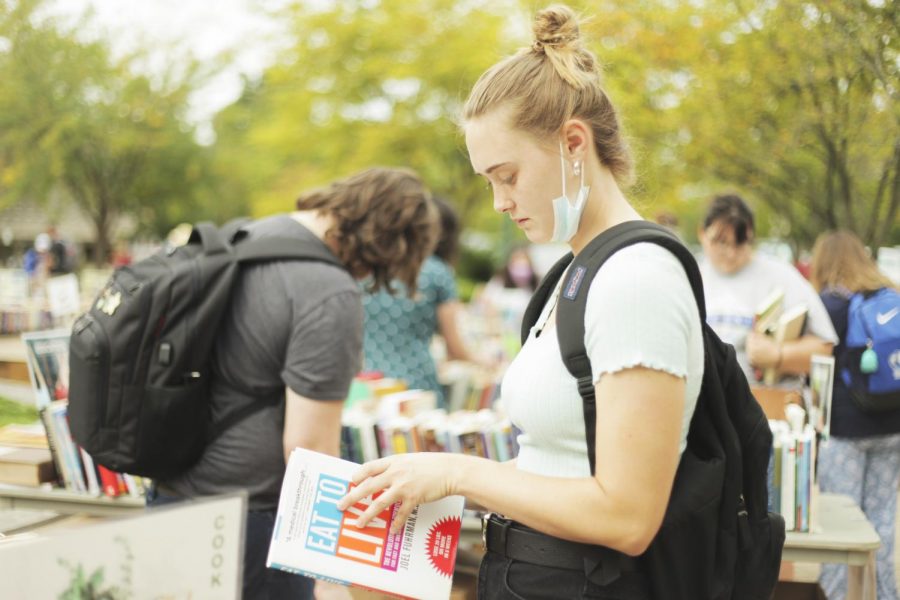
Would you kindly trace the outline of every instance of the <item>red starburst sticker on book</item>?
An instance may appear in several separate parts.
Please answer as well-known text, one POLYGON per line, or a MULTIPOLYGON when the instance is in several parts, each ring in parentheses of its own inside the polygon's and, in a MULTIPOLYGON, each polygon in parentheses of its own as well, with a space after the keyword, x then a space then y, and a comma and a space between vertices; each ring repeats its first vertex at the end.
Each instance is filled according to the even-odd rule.
POLYGON ((450 578, 453 572, 461 526, 461 519, 457 517, 450 517, 439 520, 431 528, 427 536, 426 547, 432 565, 440 574, 450 578))

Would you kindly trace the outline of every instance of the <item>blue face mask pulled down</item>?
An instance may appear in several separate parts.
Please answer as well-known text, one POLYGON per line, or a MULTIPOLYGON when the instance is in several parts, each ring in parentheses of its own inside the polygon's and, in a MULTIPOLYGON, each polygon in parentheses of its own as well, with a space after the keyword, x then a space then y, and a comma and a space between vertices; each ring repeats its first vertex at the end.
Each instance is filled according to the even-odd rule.
POLYGON ((574 236, 577 231, 589 192, 590 187, 584 185, 584 173, 586 169, 582 168, 580 186, 574 202, 570 202, 566 192, 565 158, 564 158, 562 145, 560 142, 560 152, 562 187, 562 195, 552 201, 552 205, 554 216, 554 230, 551 238, 552 242, 568 242, 574 236))

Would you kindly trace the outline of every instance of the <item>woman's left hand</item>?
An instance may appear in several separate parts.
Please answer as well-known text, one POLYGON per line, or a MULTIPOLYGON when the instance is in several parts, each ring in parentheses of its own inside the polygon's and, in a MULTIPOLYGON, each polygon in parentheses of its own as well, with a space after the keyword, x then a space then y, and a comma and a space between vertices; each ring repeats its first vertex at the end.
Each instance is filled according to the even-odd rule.
POLYGON ((356 527, 363 528, 373 518, 396 503, 400 505, 391 525, 391 533, 399 533, 403 528, 407 519, 417 505, 437 500, 453 494, 456 464, 462 456, 446 453, 421 452, 395 455, 368 462, 361 466, 354 474, 352 481, 356 486, 338 503, 337 508, 344 511, 371 496, 378 494, 369 504, 363 503, 367 508, 356 518, 356 527))

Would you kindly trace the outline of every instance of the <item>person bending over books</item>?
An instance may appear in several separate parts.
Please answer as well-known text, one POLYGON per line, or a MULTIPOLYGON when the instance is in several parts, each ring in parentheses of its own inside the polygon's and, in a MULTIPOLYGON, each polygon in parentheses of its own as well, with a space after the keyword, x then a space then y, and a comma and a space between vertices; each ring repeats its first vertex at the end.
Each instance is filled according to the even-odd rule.
POLYGON ((734 194, 717 195, 711 203, 698 233, 704 256, 700 263, 704 286, 708 323, 724 341, 734 346, 740 363, 749 381, 773 384, 786 375, 806 375, 810 368, 810 357, 814 354, 830 355, 837 338, 824 306, 813 288, 793 266, 754 251, 754 215, 742 198, 734 194))
MULTIPOLYGON (((247 226, 250 238, 285 237, 321 242, 336 255, 347 269, 315 261, 278 261, 244 267, 217 338, 211 392, 213 423, 252 402, 268 405, 228 428, 206 447, 200 460, 186 472, 174 478, 159 482, 149 501, 154 504, 245 489, 249 496, 244 557, 243 598, 313 599, 313 580, 265 567, 287 457, 296 446, 338 456, 342 406, 361 361, 363 317, 358 280, 368 276, 375 289, 397 280, 413 288, 421 265, 432 249, 437 237, 437 212, 417 174, 402 169, 371 168, 299 197, 295 212, 261 219, 247 226)), ((330 584, 316 583, 318 595, 330 584)))
MULTIPOLYGON (((890 410, 873 414, 865 412, 856 406, 840 372, 840 366, 848 356, 844 340, 847 334, 850 298, 853 294, 875 292, 883 288, 897 288, 877 267, 856 235, 848 231, 832 231, 821 234, 814 245, 811 263, 811 281, 819 293, 842 341, 835 348, 836 369, 834 374, 829 441, 820 445, 818 458, 819 480, 822 491, 848 495, 856 501, 875 528, 882 542, 876 554, 877 598, 898 598, 894 560, 897 492, 900 481, 900 410, 890 410)), ((843 599, 847 593, 847 569, 846 565, 828 564, 823 566, 820 582, 829 599, 843 599)), ((888 323, 892 311, 883 311, 881 321, 888 323)))
MULTIPOLYGON (((395 282, 393 291, 383 289, 362 295, 365 314, 364 339, 365 370, 379 371, 386 376, 404 380, 410 389, 421 389, 436 392, 438 406, 446 408, 446 403, 430 348, 431 341, 435 334, 440 334, 445 343, 447 359, 472 361, 473 357, 466 345, 459 330, 458 321, 464 309, 458 297, 453 267, 457 256, 460 225, 456 210, 445 200, 435 196, 434 201, 440 216, 440 238, 433 254, 426 259, 419 274, 415 294, 406 294, 402 283, 395 282)), ((369 282, 365 280, 361 282, 364 290, 369 282)))
MULTIPOLYGON (((704 350, 699 312, 687 277, 677 257, 656 244, 640 243, 621 250, 605 263, 589 286, 585 344, 593 369, 596 394, 596 473, 592 476, 588 457, 582 400, 575 381, 562 363, 556 329, 555 294, 545 305, 542 317, 509 367, 501 384, 502 401, 520 433, 518 459, 506 463, 460 454, 422 453, 390 456, 363 465, 353 479, 360 485, 340 502, 339 509, 384 489, 357 524, 363 526, 388 505, 402 503, 391 527, 398 532, 416 505, 456 493, 496 514, 487 523, 489 542, 479 575, 479 598, 576 598, 599 593, 625 598, 649 598, 647 575, 631 568, 659 531, 702 380, 704 350), (509 535, 505 546, 494 542, 499 529, 533 537, 547 553, 533 552, 509 535), (585 559, 600 546, 607 557, 589 569, 585 559)), ((622 192, 632 176, 632 165, 615 110, 600 83, 598 60, 582 43, 577 19, 570 8, 556 4, 536 13, 533 45, 497 63, 481 76, 465 104, 463 128, 472 168, 491 185, 495 210, 510 218, 532 242, 566 242, 577 256, 594 237, 620 223, 643 220, 622 192)))

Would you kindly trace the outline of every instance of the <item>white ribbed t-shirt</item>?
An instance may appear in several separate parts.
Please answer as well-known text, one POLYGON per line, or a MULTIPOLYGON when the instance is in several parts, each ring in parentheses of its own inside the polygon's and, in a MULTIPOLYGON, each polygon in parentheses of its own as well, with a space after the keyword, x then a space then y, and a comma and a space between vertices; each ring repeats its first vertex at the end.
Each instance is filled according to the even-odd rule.
MULTIPOLYGON (((702 332, 698 310, 688 279, 678 259, 663 247, 650 243, 639 243, 616 252, 599 270, 590 287, 585 318, 585 345, 596 385, 602 375, 638 366, 660 370, 686 379, 680 451, 685 449, 687 432, 702 382, 704 355, 702 332)), ((575 380, 562 363, 555 324, 548 324, 539 332, 555 302, 555 294, 550 297, 526 342, 507 370, 501 385, 501 400, 513 423, 520 429, 517 467, 528 472, 559 477, 584 477, 590 475, 582 403, 575 380)), ((597 397, 597 413, 602 417, 602 398, 597 397)))

